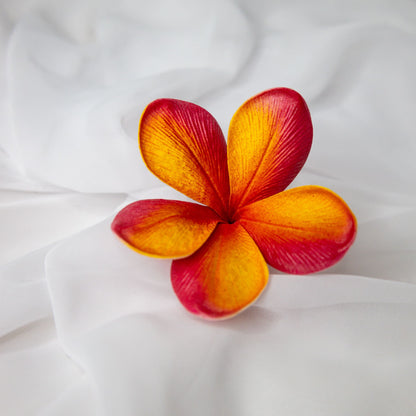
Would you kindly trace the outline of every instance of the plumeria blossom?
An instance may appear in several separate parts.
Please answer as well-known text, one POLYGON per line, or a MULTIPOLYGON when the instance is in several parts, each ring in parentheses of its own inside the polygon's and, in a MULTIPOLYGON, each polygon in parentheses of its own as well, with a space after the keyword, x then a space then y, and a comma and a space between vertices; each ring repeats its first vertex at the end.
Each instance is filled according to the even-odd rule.
POLYGON ((328 189, 317 186, 306 186, 285 190, 305 164, 312 142, 312 125, 309 111, 303 98, 295 91, 285 88, 277 88, 263 92, 246 101, 237 111, 231 121, 228 134, 228 146, 218 124, 211 114, 193 103, 172 99, 158 99, 147 106, 141 118, 139 129, 139 145, 145 164, 161 180, 199 203, 159 199, 137 201, 127 206, 117 214, 111 228, 129 247, 145 255, 172 259, 171 280, 175 293, 188 311, 205 318, 222 319, 235 315, 254 302, 266 287, 269 273, 267 263, 280 271, 295 274, 311 273, 327 268, 342 258, 354 240, 356 232, 356 220, 350 209, 340 197, 328 189))

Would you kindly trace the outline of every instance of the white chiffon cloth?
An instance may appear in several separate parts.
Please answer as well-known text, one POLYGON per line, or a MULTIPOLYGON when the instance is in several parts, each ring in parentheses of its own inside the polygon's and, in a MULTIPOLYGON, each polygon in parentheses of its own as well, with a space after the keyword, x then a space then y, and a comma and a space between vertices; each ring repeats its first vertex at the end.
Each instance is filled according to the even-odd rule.
POLYGON ((403 0, 360 1, 192 0, 101 0, 46 1, 6 0, 0 4, 0 388, 0 415, 38 415, 277 416, 413 416, 416 411, 416 121, 416 3, 403 0), (268 288, 255 305, 231 320, 209 323, 187 313, 176 298, 170 285, 170 261, 147 258, 128 249, 111 233, 110 224, 115 213, 129 201, 144 198, 184 198, 147 172, 137 148, 137 126, 142 109, 154 98, 171 97, 196 102, 211 111, 226 132, 231 115, 244 100, 263 90, 281 85, 300 91, 311 109, 315 140, 307 164, 291 186, 314 184, 326 186, 343 196, 359 220, 357 240, 344 259, 334 267, 312 276, 292 276, 272 271, 268 288))

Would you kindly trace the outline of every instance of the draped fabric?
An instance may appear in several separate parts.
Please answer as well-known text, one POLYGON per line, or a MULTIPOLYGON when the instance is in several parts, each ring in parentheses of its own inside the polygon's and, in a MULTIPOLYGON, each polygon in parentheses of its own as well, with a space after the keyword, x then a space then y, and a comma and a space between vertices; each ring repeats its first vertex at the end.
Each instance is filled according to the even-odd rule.
POLYGON ((416 408, 416 133, 414 117, 416 108, 416 3, 405 0, 302 1, 196 0, 101 0, 4 0, 0 9, 0 415, 154 415, 161 416, 226 415, 413 416, 416 408), (162 97, 191 101, 206 108, 217 119, 225 135, 235 109, 254 94, 273 87, 289 87, 301 93, 308 104, 314 128, 312 150, 302 171, 290 186, 323 185, 338 193, 356 214, 358 226, 357 240, 340 263, 316 275, 294 276, 271 270, 268 287, 254 306, 231 320, 209 323, 187 313, 176 298, 170 280, 170 261, 145 257, 123 246, 109 228, 115 213, 133 200, 153 198, 186 199, 153 176, 146 168, 138 151, 137 132, 140 115, 149 102, 162 97))

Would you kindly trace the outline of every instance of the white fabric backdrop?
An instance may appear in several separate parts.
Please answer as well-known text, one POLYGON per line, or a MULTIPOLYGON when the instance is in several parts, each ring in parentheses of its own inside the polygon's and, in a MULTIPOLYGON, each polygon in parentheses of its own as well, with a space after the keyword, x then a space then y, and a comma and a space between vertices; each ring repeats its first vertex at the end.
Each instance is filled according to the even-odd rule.
POLYGON ((416 410, 416 120, 416 3, 409 0, 297 1, 203 0, 89 0, 55 1, 4 0, 0 5, 0 231, 0 415, 170 415, 413 416, 416 410), (314 125, 314 144, 306 166, 293 184, 326 185, 344 197, 358 217, 358 237, 347 256, 333 268, 312 276, 290 276, 273 272, 267 291, 254 306, 232 320, 216 323, 202 321, 189 315, 179 304, 170 286, 169 261, 146 258, 126 249, 108 229, 113 215, 127 201, 148 197, 179 197, 145 170, 137 148, 137 122, 146 104, 157 97, 172 97, 196 102, 211 111, 226 132, 231 115, 242 102, 259 91, 278 86, 294 88, 304 96, 310 108, 314 125))

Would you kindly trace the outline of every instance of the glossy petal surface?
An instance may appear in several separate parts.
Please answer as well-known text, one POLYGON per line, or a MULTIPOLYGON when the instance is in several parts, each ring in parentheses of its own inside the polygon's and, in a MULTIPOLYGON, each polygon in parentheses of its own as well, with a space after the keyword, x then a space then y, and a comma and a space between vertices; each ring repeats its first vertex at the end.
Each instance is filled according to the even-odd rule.
POLYGON ((278 88, 263 92, 246 101, 236 112, 230 124, 228 139, 228 160, 231 194, 231 207, 235 209, 240 206, 268 197, 285 189, 299 172, 306 160, 310 150, 312 139, 312 124, 308 108, 302 97, 295 91, 285 88, 278 88))
POLYGON ((356 220, 346 203, 337 195, 326 188, 315 186, 305 186, 285 191, 242 208, 238 213, 239 221, 256 242, 268 263, 281 271, 297 274, 309 273, 321 270, 330 266, 342 258, 354 240, 356 229, 356 220))
POLYGON ((142 155, 147 166, 158 178, 189 197, 212 208, 221 215, 225 213, 227 209, 229 196, 229 183, 227 165, 226 143, 222 132, 218 124, 211 114, 199 106, 188 102, 172 99, 159 99, 148 105, 142 116, 139 129, 139 142, 142 155))
POLYGON ((172 284, 175 292, 182 303, 190 312, 208 318, 216 319, 231 317, 242 310, 256 300, 268 282, 268 269, 263 257, 253 240, 239 224, 219 224, 215 231, 204 245, 194 254, 187 258, 173 261, 171 272, 172 284))
POLYGON ((128 205, 117 214, 112 224, 112 229, 127 245, 143 254, 157 257, 176 258, 187 256, 195 252, 207 239, 213 231, 220 220, 217 214, 211 208, 188 202, 157 199, 153 200, 141 200, 128 205))

